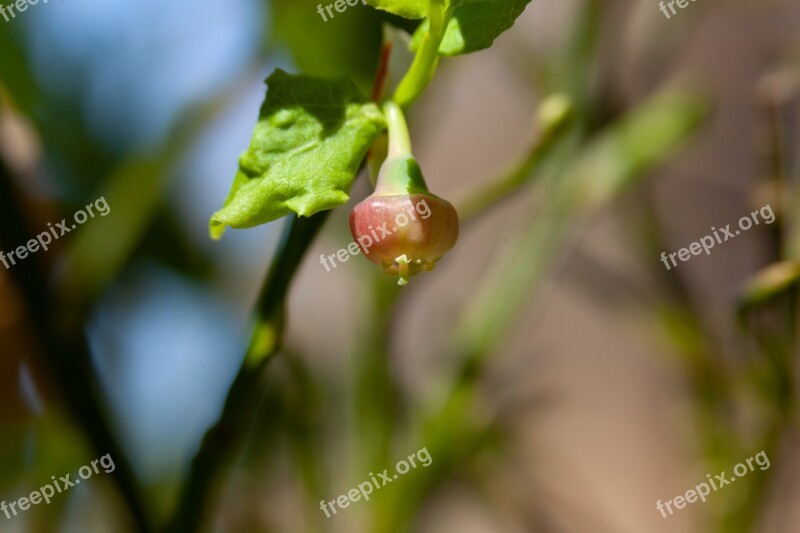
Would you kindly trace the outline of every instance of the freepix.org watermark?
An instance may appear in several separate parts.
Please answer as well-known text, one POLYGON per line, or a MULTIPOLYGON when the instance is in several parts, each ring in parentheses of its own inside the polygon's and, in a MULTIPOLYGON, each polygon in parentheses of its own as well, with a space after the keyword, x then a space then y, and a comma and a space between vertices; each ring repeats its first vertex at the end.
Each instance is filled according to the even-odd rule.
POLYGON ((95 216, 95 208, 100 216, 107 216, 110 212, 110 208, 103 196, 94 202, 85 206, 85 210, 78 210, 73 217, 75 222, 69 226, 66 219, 63 219, 53 227, 52 223, 47 222, 48 230, 37 235, 35 239, 31 239, 23 246, 19 246, 15 249, 8 252, 0 251, 0 260, 7 270, 11 268, 18 261, 25 259, 29 253, 34 253, 40 249, 48 250, 48 245, 54 240, 77 228, 77 224, 83 224, 90 218, 95 216))
POLYGON ((377 490, 395 481, 401 476, 409 472, 411 468, 418 468, 417 459, 423 467, 428 467, 432 462, 432 458, 426 447, 408 456, 407 460, 403 459, 397 462, 395 469, 396 473, 390 476, 389 469, 385 469, 376 476, 371 471, 369 474, 370 479, 359 484, 357 488, 353 488, 345 494, 340 495, 336 499, 327 502, 323 499, 320 503, 320 508, 325 514, 327 518, 331 518, 331 510, 334 516, 338 513, 337 504, 340 509, 344 509, 363 498, 367 502, 374 490, 377 490))
POLYGON ((49 483, 32 492, 26 497, 22 497, 16 500, 9 502, 1 501, 0 508, 8 520, 18 515, 17 508, 20 512, 28 510, 31 505, 37 505, 43 501, 47 504, 50 504, 50 499, 59 494, 78 484, 83 480, 87 480, 95 474, 99 474, 98 462, 106 473, 112 473, 115 469, 115 464, 110 454, 106 454, 98 459, 91 461, 90 465, 82 466, 78 471, 78 476, 73 481, 70 474, 62 475, 57 481, 56 476, 51 476, 52 484, 49 483))
POLYGON ((317 11, 323 19, 323 22, 327 22, 328 18, 334 18, 333 9, 342 14, 349 6, 355 6, 360 2, 366 6, 366 0, 336 0, 335 2, 327 5, 323 10, 323 4, 318 4, 317 11), (327 9, 328 17, 324 16, 327 9))
POLYGON ((364 249, 365 254, 369 254, 369 248, 379 242, 385 237, 389 237, 399 229, 405 226, 411 221, 415 221, 418 214, 422 220, 427 220, 432 213, 426 201, 423 199, 416 204, 409 207, 405 213, 401 212, 396 215, 394 228, 389 229, 387 222, 376 228, 369 226, 370 234, 361 236, 357 242, 352 242, 345 248, 338 250, 336 254, 327 255, 321 253, 320 262, 325 268, 327 272, 331 272, 331 268, 328 264, 328 260, 333 268, 337 268, 336 259, 343 263, 348 261, 350 257, 357 255, 364 249))
POLYGON ((753 462, 763 471, 770 467, 770 462, 765 451, 762 450, 742 463, 738 463, 733 469, 734 475, 728 478, 725 471, 721 472, 712 478, 711 474, 707 474, 707 484, 705 481, 686 491, 685 495, 679 495, 665 502, 657 501, 656 508, 661 514, 663 518, 668 518, 667 510, 670 516, 674 513, 673 506, 678 510, 683 509, 687 503, 693 503, 700 499, 703 503, 712 490, 716 491, 755 470, 753 462))
MULTIPOLYGON (((0 0, 0 15, 2 15, 6 22, 10 22, 11 19, 15 19, 18 13, 25 12, 29 6, 36 5, 40 0, 17 0, 7 5, 3 5, 2 0, 0 0), (11 18, 8 17, 10 13, 11 18)), ((48 0, 41 0, 44 4, 48 4, 48 0)))
POLYGON ((760 224, 759 215, 767 225, 775 221, 775 216, 770 205, 768 203, 766 206, 754 211, 748 216, 742 217, 738 222, 739 229, 733 230, 730 229, 731 223, 722 228, 718 229, 712 226, 711 229, 712 234, 707 235, 703 237, 698 241, 691 243, 688 248, 682 248, 676 252, 669 253, 662 252, 661 256, 661 260, 668 271, 677 266, 676 256, 683 262, 688 261, 692 256, 699 255, 704 251, 706 255, 710 255, 711 250, 716 244, 720 244, 741 234, 741 232, 749 230, 752 226, 760 224))
MULTIPOLYGON (((677 5, 681 9, 685 9, 690 4, 690 0, 671 0, 667 2, 661 1, 659 4, 659 8, 668 20, 669 19, 672 18, 667 9, 667 5, 671 11, 672 15, 676 15, 677 12, 674 6, 677 5)), ((695 2, 697 0, 691 0, 691 2, 695 2)))

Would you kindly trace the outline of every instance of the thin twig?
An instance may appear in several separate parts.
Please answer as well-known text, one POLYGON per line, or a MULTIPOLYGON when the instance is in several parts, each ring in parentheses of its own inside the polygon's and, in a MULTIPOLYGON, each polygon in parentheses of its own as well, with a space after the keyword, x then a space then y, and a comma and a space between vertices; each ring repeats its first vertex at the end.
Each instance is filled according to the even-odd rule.
POLYGON ((213 499, 213 486, 220 472, 230 464, 244 436, 257 414, 256 408, 262 391, 261 385, 263 372, 280 348, 284 331, 285 301, 288 289, 304 254, 321 228, 329 213, 325 211, 308 218, 293 217, 287 228, 283 241, 271 267, 256 305, 254 326, 249 346, 239 372, 230 389, 220 418, 215 425, 208 430, 192 463, 189 475, 175 513, 164 531, 168 532, 179 531, 188 533, 200 530, 210 509, 213 499))
MULTIPOLYGON (((52 303, 55 299, 49 288, 48 277, 38 261, 33 258, 15 265, 8 273, 23 295, 32 326, 43 349, 43 353, 71 413, 86 433, 95 453, 99 455, 109 454, 113 457, 116 468, 111 475, 128 506, 138 530, 146 532, 151 530, 141 492, 128 459, 111 428, 109 414, 102 408, 101 393, 92 364, 87 343, 80 323, 69 321, 53 308, 52 303)), ((28 229, 21 207, 15 200, 19 195, 11 180, 11 173, 4 160, 0 160, 0 241, 6 245, 28 242, 36 235, 28 229)))

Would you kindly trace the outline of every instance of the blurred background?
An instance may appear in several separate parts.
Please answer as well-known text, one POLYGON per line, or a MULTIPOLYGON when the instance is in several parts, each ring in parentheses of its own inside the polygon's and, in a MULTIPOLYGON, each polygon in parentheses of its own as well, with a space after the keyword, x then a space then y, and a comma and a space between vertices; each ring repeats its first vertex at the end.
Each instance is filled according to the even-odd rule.
POLYGON ((109 452, 118 467, 0 523, 0 532, 120 531, 517 533, 800 532, 797 378, 798 281, 800 277, 800 36, 800 5, 790 0, 694 1, 667 20, 654 0, 536 0, 490 50, 443 60, 432 86, 409 114, 413 145, 432 192, 454 202, 463 221, 460 242, 434 269, 403 290, 362 257, 327 272, 317 259, 349 244, 348 209, 369 193, 369 179, 359 176, 349 204, 331 213, 315 238, 281 237, 294 222, 285 219, 210 241, 207 221, 225 198, 265 96, 264 80, 275 68, 324 76, 348 75, 368 94, 376 72, 385 17, 359 3, 324 23, 311 0, 52 1, 35 4, 0 27, 0 249, 8 252, 102 196, 111 208, 9 269, 0 268, 0 500, 13 501, 109 452), (268 269, 292 243, 306 252, 286 290, 285 329, 269 362, 255 371, 244 365, 256 302, 268 269), (769 203, 778 217, 667 272, 659 259, 769 203), (328 519, 318 506, 331 500, 425 446, 433 461, 328 519), (664 519, 655 506, 764 450, 771 464, 664 519), (574 110, 568 123, 549 129, 536 112, 555 93, 574 110))

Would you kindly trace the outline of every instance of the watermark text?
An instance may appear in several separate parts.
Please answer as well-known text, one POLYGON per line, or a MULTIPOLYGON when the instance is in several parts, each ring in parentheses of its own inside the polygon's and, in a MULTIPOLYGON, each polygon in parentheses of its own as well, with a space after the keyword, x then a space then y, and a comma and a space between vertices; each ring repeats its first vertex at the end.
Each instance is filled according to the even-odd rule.
POLYGON ((390 474, 389 469, 385 469, 376 475, 371 472, 369 474, 370 479, 359 484, 358 486, 330 501, 321 500, 320 507, 328 519, 337 514, 339 509, 344 509, 363 498, 367 502, 372 493, 395 481, 401 476, 409 472, 411 468, 418 468, 417 460, 422 467, 428 467, 432 462, 432 458, 426 447, 410 455, 405 459, 399 460, 395 466, 395 473, 390 474))
POLYGON ((80 483, 82 479, 86 480, 99 473, 98 463, 106 473, 112 473, 115 469, 114 461, 108 453, 98 459, 91 461, 90 465, 83 466, 78 470, 78 474, 72 481, 70 473, 56 479, 56 476, 51 476, 52 484, 48 483, 26 496, 10 502, 2 501, 0 505, 0 509, 9 520, 18 515, 17 508, 21 512, 29 509, 31 505, 37 505, 43 501, 48 505, 53 497, 80 483))
POLYGON ((7 252, 0 251, 0 261, 7 270, 11 268, 18 261, 24 260, 28 255, 34 253, 40 249, 47 250, 53 239, 57 239, 77 228, 77 225, 85 223, 88 219, 95 216, 94 209, 97 209, 97 213, 101 216, 107 216, 110 212, 110 208, 103 196, 93 203, 87 204, 83 210, 78 210, 73 217, 75 222, 69 226, 67 220, 63 219, 53 227, 51 223, 47 222, 48 230, 37 235, 35 239, 31 239, 24 245, 7 252))
POLYGON ((682 262, 686 262, 693 256, 699 255, 704 251, 706 255, 710 255, 711 250, 717 244, 721 244, 741 234, 741 232, 749 230, 752 226, 760 224, 759 214, 766 224, 772 223, 775 219, 775 215, 770 205, 768 203, 766 206, 754 211, 748 216, 743 216, 738 222, 739 229, 731 230, 731 223, 722 228, 718 229, 712 226, 711 233, 690 244, 688 248, 682 248, 675 252, 670 253, 662 252, 661 256, 661 260, 667 270, 677 266, 676 257, 682 262))
POLYGON ((695 503, 698 499, 705 503, 707 497, 711 494, 712 489, 716 491, 755 470, 754 463, 763 471, 770 467, 770 461, 766 454, 766 452, 762 450, 742 463, 738 463, 733 469, 733 475, 729 477, 725 471, 721 472, 712 478, 711 474, 707 474, 707 482, 701 482, 692 489, 687 490, 685 494, 677 496, 670 500, 664 502, 657 500, 656 508, 661 514, 664 519, 674 514, 673 507, 677 510, 683 509, 687 503, 695 503))

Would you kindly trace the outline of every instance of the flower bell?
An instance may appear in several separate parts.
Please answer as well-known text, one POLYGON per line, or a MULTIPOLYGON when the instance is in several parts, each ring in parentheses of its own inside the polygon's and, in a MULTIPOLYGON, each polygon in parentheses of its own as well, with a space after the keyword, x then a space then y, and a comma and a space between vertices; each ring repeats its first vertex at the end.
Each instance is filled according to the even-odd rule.
POLYGON ((458 216, 452 204, 428 191, 420 167, 412 155, 406 125, 399 107, 391 101, 383 106, 389 125, 389 149, 387 157, 380 169, 374 193, 355 206, 350 216, 350 227, 352 235, 366 258, 381 266, 387 274, 399 276, 398 285, 407 285, 409 277, 423 271, 432 270, 436 262, 456 244, 459 228, 458 216))

